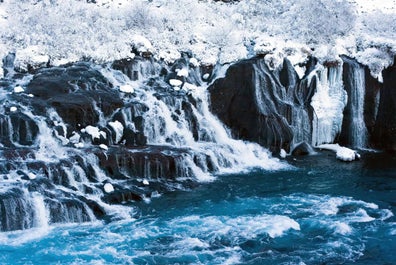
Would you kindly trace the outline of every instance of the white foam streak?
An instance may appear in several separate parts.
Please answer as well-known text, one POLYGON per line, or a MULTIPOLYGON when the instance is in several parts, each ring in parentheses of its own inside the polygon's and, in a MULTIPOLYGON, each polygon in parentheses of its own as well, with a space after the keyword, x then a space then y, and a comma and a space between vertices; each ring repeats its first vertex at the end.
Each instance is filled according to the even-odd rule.
POLYGON ((278 215, 259 215, 257 216, 240 216, 236 217, 218 216, 198 217, 200 216, 191 216, 184 218, 176 219, 170 222, 169 226, 177 228, 182 227, 186 229, 196 229, 198 226, 198 231, 190 231, 188 232, 194 234, 198 233, 199 235, 211 238, 215 238, 221 236, 226 236, 235 240, 239 238, 248 239, 252 239, 262 234, 266 234, 270 237, 273 238, 281 236, 288 230, 300 230, 300 225, 294 220, 286 216, 278 215))
POLYGON ((351 233, 352 233, 353 230, 351 226, 350 226, 346 223, 338 221, 335 222, 335 223, 331 225, 333 228, 335 232, 335 233, 343 235, 347 235, 351 233))
POLYGON ((49 218, 48 219, 49 214, 47 209, 46 209, 44 200, 43 196, 37 193, 33 193, 32 196, 35 213, 34 227, 38 227, 43 229, 47 229, 48 228, 49 218))

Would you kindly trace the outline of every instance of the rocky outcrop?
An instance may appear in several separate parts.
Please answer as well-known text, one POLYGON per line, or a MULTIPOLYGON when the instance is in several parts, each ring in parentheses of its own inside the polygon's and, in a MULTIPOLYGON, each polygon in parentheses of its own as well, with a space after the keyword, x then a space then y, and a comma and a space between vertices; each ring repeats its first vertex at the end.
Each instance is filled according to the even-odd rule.
POLYGON ((396 62, 395 64, 386 69, 382 72, 383 80, 383 85, 380 89, 380 95, 377 118, 375 124, 372 141, 374 146, 378 148, 389 150, 396 151, 396 84, 396 62))
MULTIPOLYGON (((280 68, 273 70, 269 69, 262 58, 254 58, 241 61, 229 67, 225 77, 217 80, 209 87, 211 106, 212 111, 230 128, 233 136, 237 138, 256 142, 276 152, 282 149, 289 151, 292 146, 302 142, 312 143, 312 138, 314 127, 314 118, 316 114, 311 104, 312 98, 317 91, 318 86, 326 86, 330 84, 322 84, 328 76, 319 75, 311 72, 324 71, 317 67, 318 61, 312 57, 306 63, 306 75, 300 80, 297 76, 293 67, 287 59, 280 68)), ((342 56, 342 84, 348 96, 348 100, 343 112, 341 131, 334 135, 333 143, 359 148, 369 147, 388 150, 395 150, 395 126, 396 122, 394 113, 396 104, 395 87, 396 67, 392 66, 383 71, 383 85, 371 76, 367 67, 346 56, 342 56)), ((332 65, 322 67, 330 69, 332 65)))
POLYGON ((293 108, 293 101, 297 100, 294 96, 295 88, 298 87, 298 79, 294 69, 286 59, 281 71, 275 72, 271 71, 265 63, 264 59, 259 57, 241 61, 229 67, 224 78, 217 79, 209 88, 211 107, 212 112, 231 129, 233 136, 237 138, 256 142, 276 152, 281 149, 290 150, 290 145, 293 139, 293 133, 291 128, 293 108))
POLYGON ((111 69, 85 62, 81 62, 55 67, 38 69, 32 72, 27 83, 17 89, 15 84, 27 73, 10 75, 0 82, 1 88, 7 91, 0 99, 0 176, 5 187, 0 192, 0 231, 7 231, 32 228, 44 223, 86 222, 101 219, 119 218, 110 209, 112 204, 124 204, 150 198, 161 193, 196 185, 194 178, 198 173, 207 174, 217 169, 208 154, 184 147, 157 144, 156 137, 172 144, 172 138, 182 141, 183 136, 167 135, 165 119, 176 124, 185 124, 196 142, 200 140, 199 123, 196 113, 197 103, 187 90, 176 90, 166 81, 173 75, 193 85, 201 84, 199 68, 189 65, 189 58, 182 58, 173 65, 160 64, 150 59, 136 58, 132 60, 122 60, 114 62, 111 69), (139 81, 139 96, 134 92, 125 92, 105 78, 104 71, 127 83, 131 81, 139 81), (48 216, 41 216, 40 207, 46 209, 48 216), (161 111, 168 111, 171 116, 166 118, 161 111), (176 74, 180 69, 185 69, 182 76, 176 74), (111 185, 112 189, 104 189, 105 184, 111 185), (159 125, 154 129, 150 127, 159 125))

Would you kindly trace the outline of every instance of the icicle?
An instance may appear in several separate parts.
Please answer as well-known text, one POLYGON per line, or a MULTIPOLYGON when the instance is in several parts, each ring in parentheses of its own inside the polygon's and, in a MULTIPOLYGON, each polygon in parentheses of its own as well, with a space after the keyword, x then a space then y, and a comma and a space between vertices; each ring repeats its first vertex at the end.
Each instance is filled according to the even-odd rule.
POLYGON ((319 81, 317 86, 317 90, 315 94, 312 98, 311 105, 314 109, 313 129, 312 136, 312 145, 316 146, 325 143, 332 143, 337 135, 341 130, 344 108, 347 102, 347 94, 343 87, 342 76, 342 64, 334 66, 328 67, 319 66, 314 72, 314 75, 317 75, 319 81))

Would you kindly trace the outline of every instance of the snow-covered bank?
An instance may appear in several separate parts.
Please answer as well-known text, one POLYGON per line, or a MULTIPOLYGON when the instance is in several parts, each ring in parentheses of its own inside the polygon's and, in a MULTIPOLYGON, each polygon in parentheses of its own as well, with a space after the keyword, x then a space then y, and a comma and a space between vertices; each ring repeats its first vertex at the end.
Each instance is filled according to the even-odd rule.
POLYGON ((86 1, 42 1, 30 0, 21 2, 17 1, 0 2, 0 23, 1 31, 0 54, 1 59, 9 52, 16 53, 15 67, 25 70, 29 67, 46 64, 55 65, 86 59, 103 62, 135 56, 131 48, 137 44, 135 36, 142 36, 149 40, 150 51, 156 58, 171 62, 180 57, 181 52, 189 51, 203 65, 232 62, 259 54, 268 54, 268 63, 275 66, 285 56, 290 57, 295 65, 305 60, 309 54, 326 61, 331 61, 337 58, 338 54, 344 54, 357 58, 360 62, 370 66, 373 75, 378 76, 381 70, 391 64, 396 50, 395 26, 396 16, 393 5, 375 4, 380 10, 370 7, 374 1, 332 1, 328 0, 316 1, 259 1, 249 0, 226 3, 215 1, 182 0, 174 1, 155 0, 113 1, 106 0, 86 1))
POLYGON ((336 158, 342 161, 348 162, 353 161, 360 158, 360 155, 354 150, 350 149, 346 147, 341 146, 338 144, 323 144, 316 147, 322 149, 326 150, 333 151, 336 153, 336 158))

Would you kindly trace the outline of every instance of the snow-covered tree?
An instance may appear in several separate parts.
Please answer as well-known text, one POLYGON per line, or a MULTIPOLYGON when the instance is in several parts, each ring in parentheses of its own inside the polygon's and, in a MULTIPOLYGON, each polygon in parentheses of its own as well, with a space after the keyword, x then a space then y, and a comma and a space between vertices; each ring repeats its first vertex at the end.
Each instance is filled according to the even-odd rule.
POLYGON ((334 44, 334 40, 338 37, 342 37, 346 35, 354 28, 356 19, 356 12, 352 5, 346 0, 306 0, 304 1, 294 1, 294 2, 288 11, 283 14, 285 18, 285 24, 289 26, 289 29, 285 28, 290 36, 301 41, 311 44, 326 43, 330 43, 334 44))

